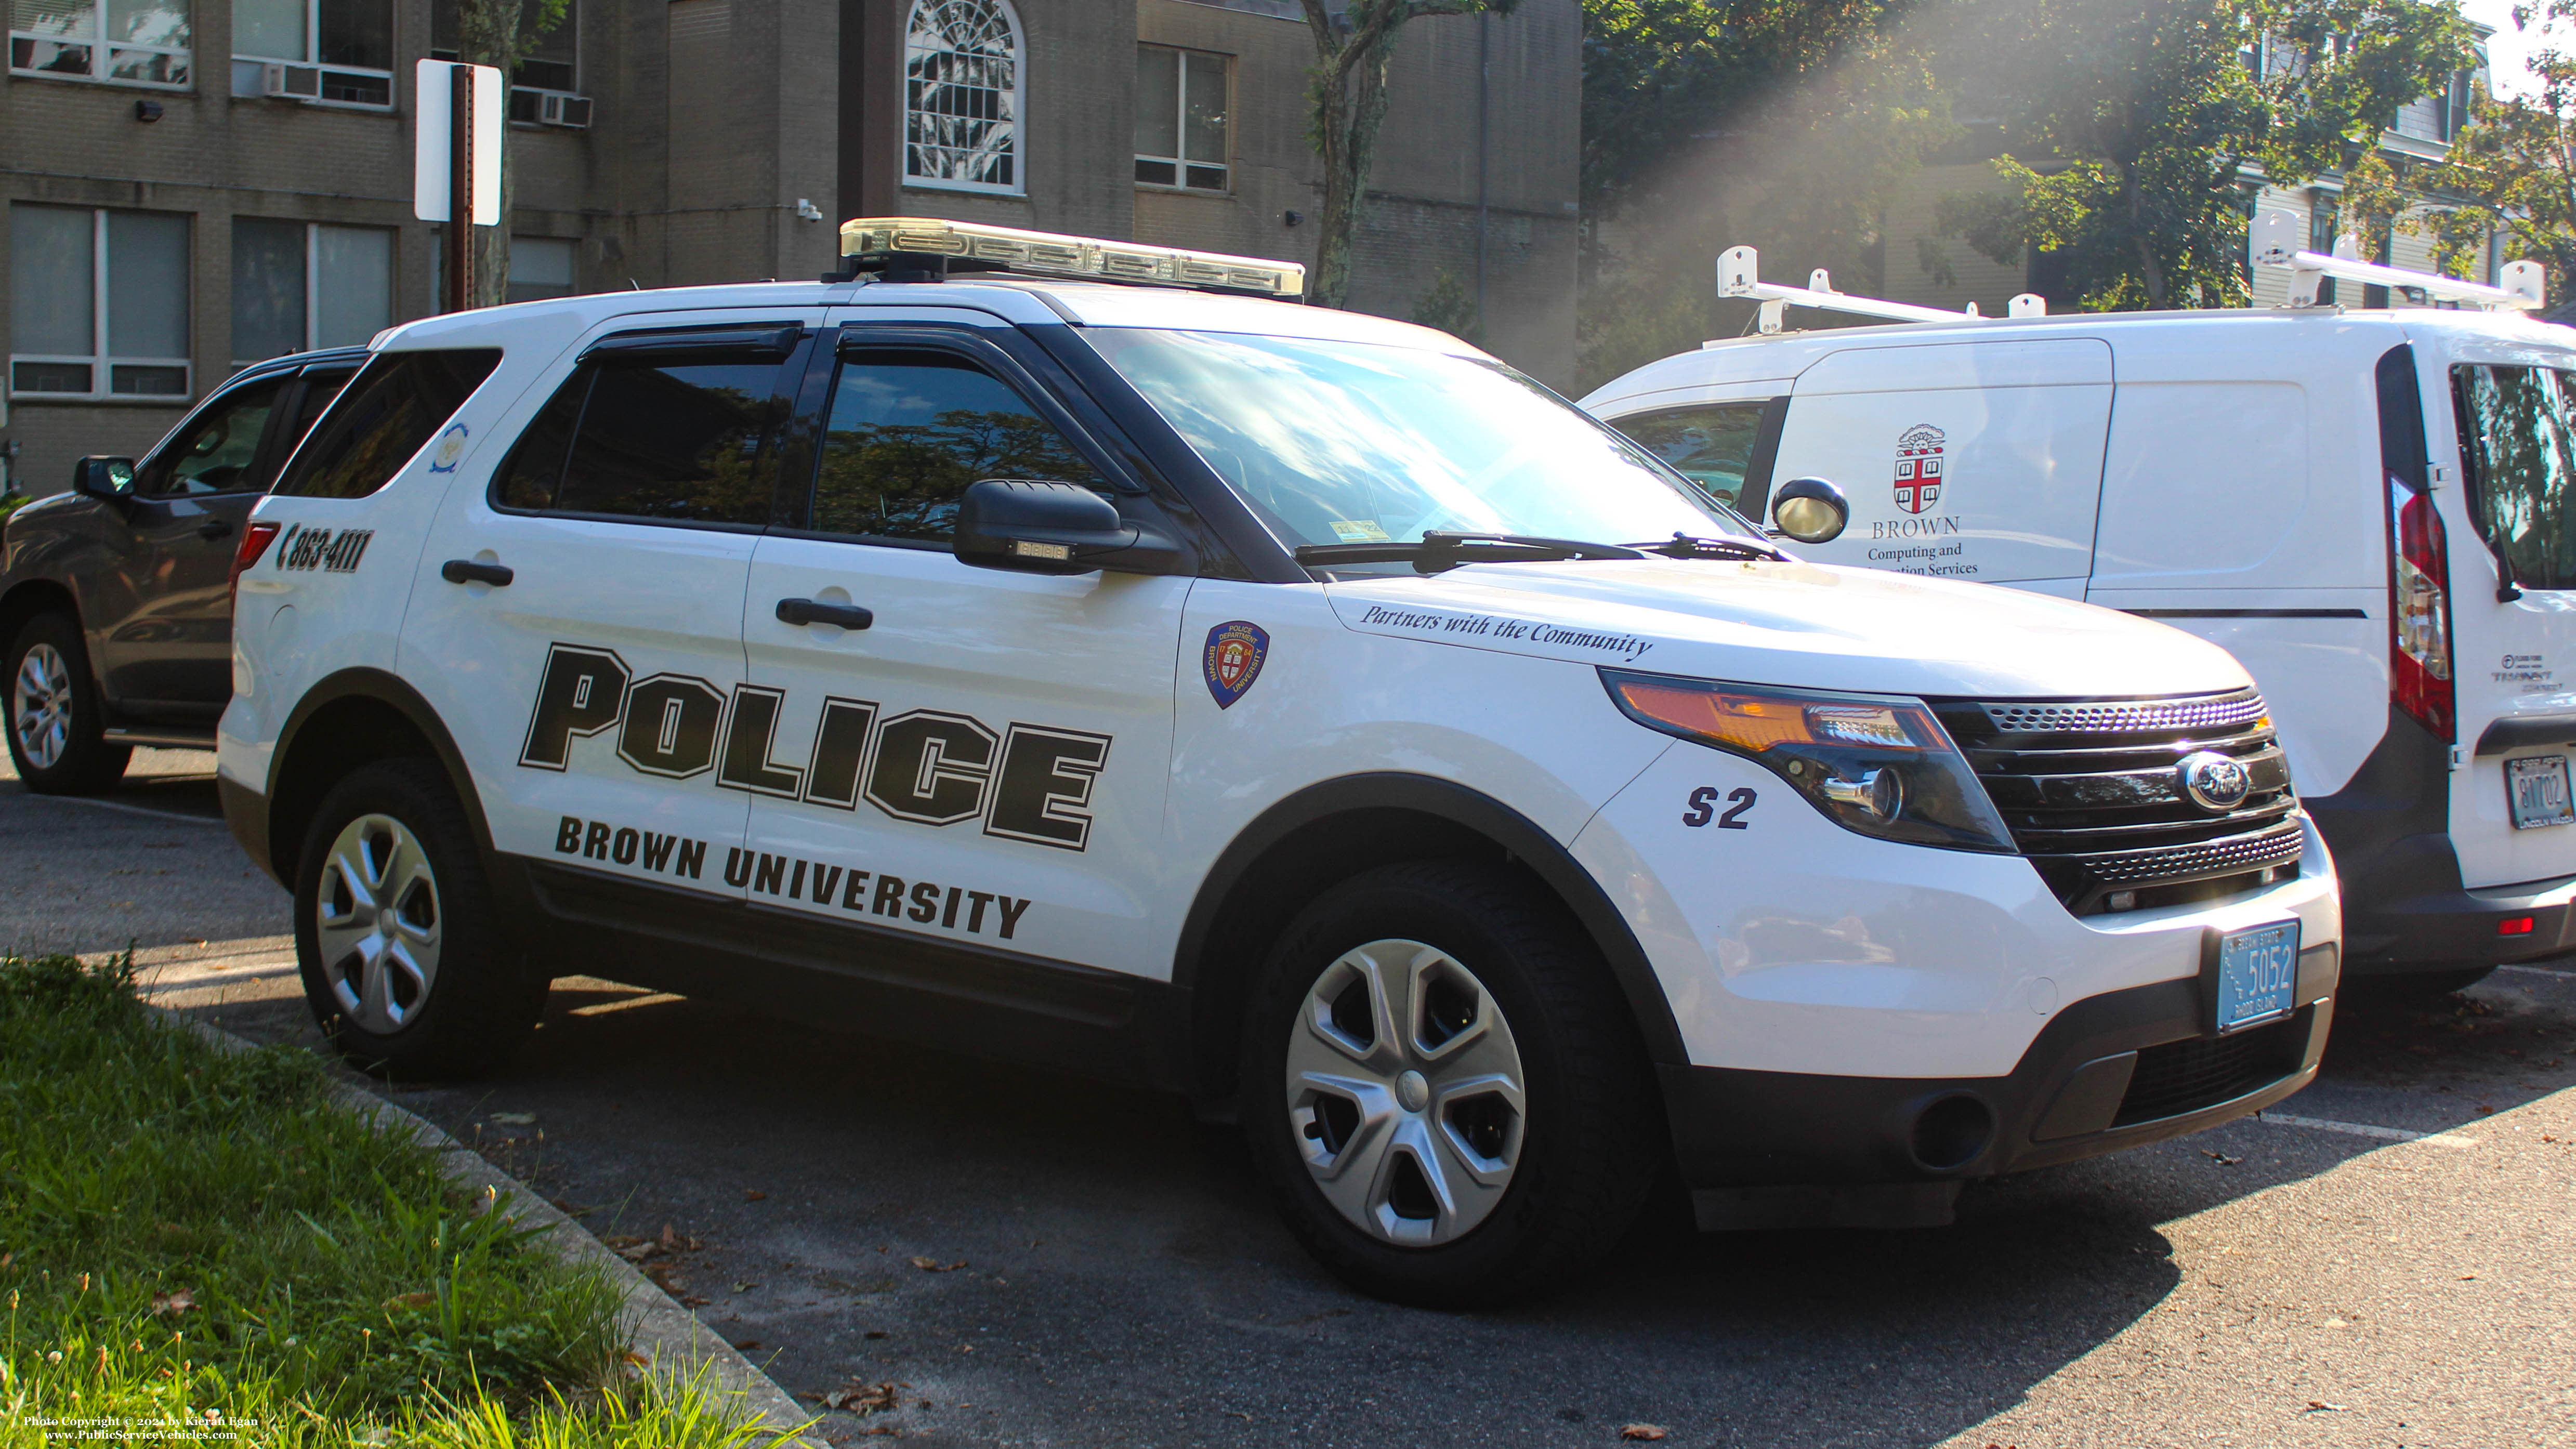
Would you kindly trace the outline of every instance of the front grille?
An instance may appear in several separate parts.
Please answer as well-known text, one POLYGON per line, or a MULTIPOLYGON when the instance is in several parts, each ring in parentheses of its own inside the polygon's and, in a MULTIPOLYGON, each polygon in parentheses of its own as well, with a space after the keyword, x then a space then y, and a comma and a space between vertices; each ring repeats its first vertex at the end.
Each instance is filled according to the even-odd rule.
POLYGON ((1933 707, 1974 768, 2021 850, 2070 910, 2083 915, 2103 910, 2114 892, 2128 893, 2132 906, 2202 898, 2256 887, 2297 861, 2304 846, 2288 769, 2260 695, 2249 689, 2222 694, 2164 699, 2079 701, 1933 701, 1933 707), (2213 814, 2186 795, 2176 766, 2184 757, 2204 750, 2231 756, 2246 768, 2252 789, 2236 809, 2213 814))
POLYGON ((2140 1049, 2129 1085, 2111 1125, 2119 1127, 2187 1114, 2254 1092, 2299 1070, 2307 1029, 2307 1012, 2303 1011, 2283 1020, 2218 1039, 2191 1039, 2140 1049))

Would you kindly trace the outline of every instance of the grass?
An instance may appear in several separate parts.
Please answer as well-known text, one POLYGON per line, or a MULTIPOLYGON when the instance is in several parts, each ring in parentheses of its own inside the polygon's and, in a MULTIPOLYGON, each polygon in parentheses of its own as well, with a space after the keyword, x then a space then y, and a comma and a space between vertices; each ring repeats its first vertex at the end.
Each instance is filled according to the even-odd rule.
POLYGON ((572 1264, 442 1177, 432 1149, 375 1130, 332 1100, 321 1066, 311 1055, 279 1046, 231 1055, 156 1019, 136 998, 130 961, 96 968, 57 956, 0 959, 0 1292, 0 1446, 81 1442, 82 1430, 59 1420, 119 1421, 145 1441, 484 1449, 723 1449, 778 1443, 705 1382, 633 1377, 619 1321, 619 1292, 596 1269, 572 1264))

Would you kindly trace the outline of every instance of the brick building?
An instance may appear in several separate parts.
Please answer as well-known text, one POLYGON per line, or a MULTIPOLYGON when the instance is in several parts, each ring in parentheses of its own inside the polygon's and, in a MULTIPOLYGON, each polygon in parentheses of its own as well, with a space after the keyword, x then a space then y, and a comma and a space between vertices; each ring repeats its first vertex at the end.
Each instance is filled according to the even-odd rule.
MULTIPOLYGON (((518 73, 511 93, 512 297, 818 274, 833 265, 838 220, 860 214, 935 215, 1312 262, 1320 180, 1305 121, 1311 42, 1296 0, 577 0, 518 73)), ((451 0, 10 0, 9 68, 0 88, 0 240, 11 282, 0 304, 10 370, 1 427, 21 490, 54 492, 81 453, 139 453, 236 366, 284 351, 353 341, 436 308, 437 229, 411 218, 412 68, 448 43, 451 0)), ((1403 38, 1359 247, 1355 307, 1405 317, 1445 271, 1484 298, 1488 346, 1549 382, 1569 381, 1572 361, 1580 16, 1575 0, 1527 0, 1509 17, 1417 20, 1403 38)))

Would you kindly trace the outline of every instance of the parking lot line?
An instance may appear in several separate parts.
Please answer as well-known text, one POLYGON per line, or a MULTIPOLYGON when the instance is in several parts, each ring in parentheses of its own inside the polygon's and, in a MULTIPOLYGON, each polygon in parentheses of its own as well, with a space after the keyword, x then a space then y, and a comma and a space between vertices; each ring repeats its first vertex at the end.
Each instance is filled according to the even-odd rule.
POLYGON ((2397 1142, 2425 1142, 2452 1148, 2468 1148, 2478 1145, 2479 1139, 2448 1132, 2427 1133, 2370 1124, 2355 1123, 2269 1112, 2256 1113, 2254 1120, 2273 1124, 2327 1131, 2397 1142))
POLYGON ((2500 965, 2496 969, 2501 972, 2514 972, 2559 977, 2576 976, 2576 970, 2541 966, 2515 965, 2500 965))
POLYGON ((47 800, 59 802, 86 805, 165 820, 200 825, 224 826, 225 822, 218 818, 164 811, 135 805, 76 796, 49 796, 28 794, 20 798, 47 800))

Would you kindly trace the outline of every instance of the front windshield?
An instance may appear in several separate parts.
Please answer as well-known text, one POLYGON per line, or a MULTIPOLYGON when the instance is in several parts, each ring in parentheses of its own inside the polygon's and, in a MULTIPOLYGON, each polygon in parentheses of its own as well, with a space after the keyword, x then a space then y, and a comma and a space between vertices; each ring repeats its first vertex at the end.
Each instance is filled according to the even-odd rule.
POLYGON ((1533 382, 1498 364, 1414 348, 1253 335, 1100 327, 1085 336, 1289 545, 1414 541, 1427 531, 1520 534, 1608 543, 1660 541, 1673 535, 1759 537, 1658 461, 1533 382))

